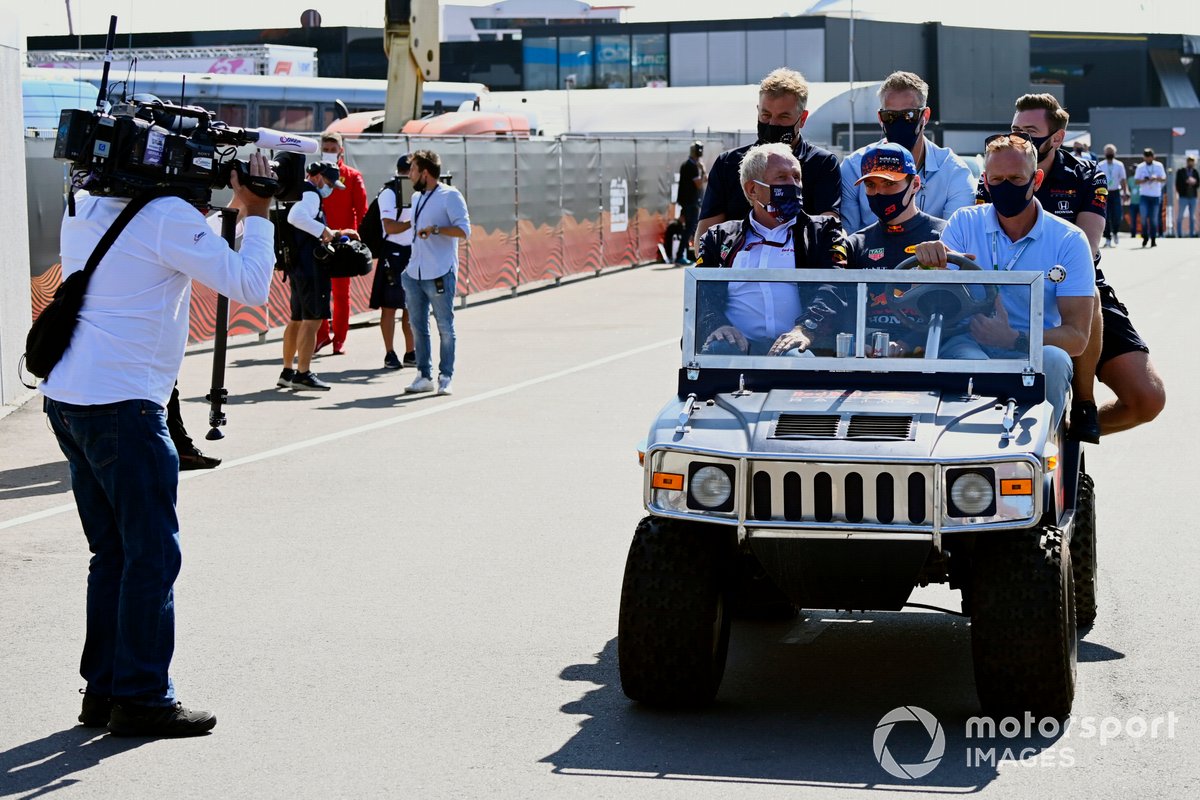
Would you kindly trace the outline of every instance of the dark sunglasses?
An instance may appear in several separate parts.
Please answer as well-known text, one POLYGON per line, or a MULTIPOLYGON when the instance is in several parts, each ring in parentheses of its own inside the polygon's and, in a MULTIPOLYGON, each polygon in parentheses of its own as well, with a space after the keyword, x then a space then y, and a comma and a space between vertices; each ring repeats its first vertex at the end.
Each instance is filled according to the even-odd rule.
POLYGON ((907 123, 913 123, 918 121, 926 107, 898 110, 891 110, 879 109, 878 113, 881 121, 885 124, 892 124, 901 120, 907 123))
POLYGON ((1022 143, 1033 145, 1031 136, 1025 132, 1013 131, 1015 132, 1002 133, 989 136, 984 141, 985 148, 993 142, 999 140, 1007 138, 1009 143, 1019 147, 1023 147, 1022 143))

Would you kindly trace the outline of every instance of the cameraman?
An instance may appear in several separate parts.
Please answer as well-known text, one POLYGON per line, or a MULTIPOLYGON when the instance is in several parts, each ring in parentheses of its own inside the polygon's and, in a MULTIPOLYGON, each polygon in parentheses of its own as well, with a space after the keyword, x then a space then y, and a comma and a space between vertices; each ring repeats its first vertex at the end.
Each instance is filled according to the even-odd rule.
POLYGON ((336 189, 344 189, 338 166, 331 162, 314 162, 307 167, 307 179, 301 189, 301 199, 290 208, 286 217, 296 244, 297 263, 288 266, 287 276, 291 285, 291 320, 285 328, 283 338, 283 368, 276 385, 281 388, 306 389, 326 391, 332 387, 321 380, 309 369, 316 342, 316 336, 322 322, 330 318, 331 276, 316 263, 314 255, 318 246, 343 236, 358 239, 358 232, 352 229, 332 230, 326 226, 322 203, 336 189))
MULTIPOLYGON (((178 703, 168 673, 174 647, 173 585, 180 568, 179 524, 176 512, 179 460, 166 426, 164 409, 181 366, 188 333, 188 312, 193 279, 243 304, 257 306, 267 302, 274 259, 272 227, 267 217, 270 202, 243 187, 234 172, 232 190, 246 209, 245 234, 240 254, 211 232, 201 212, 179 197, 156 198, 135 216, 91 277, 71 345, 41 388, 50 425, 70 466, 73 493, 91 554, 87 592, 87 625, 80 672, 87 683, 79 719, 85 726, 104 727, 117 736, 184 736, 203 734, 217 724, 213 713, 188 710, 178 703)), ((74 215, 64 216, 61 232, 63 276, 79 271, 129 199, 77 193, 74 215)), ((249 159, 251 175, 271 175, 266 157, 257 153, 249 159)))

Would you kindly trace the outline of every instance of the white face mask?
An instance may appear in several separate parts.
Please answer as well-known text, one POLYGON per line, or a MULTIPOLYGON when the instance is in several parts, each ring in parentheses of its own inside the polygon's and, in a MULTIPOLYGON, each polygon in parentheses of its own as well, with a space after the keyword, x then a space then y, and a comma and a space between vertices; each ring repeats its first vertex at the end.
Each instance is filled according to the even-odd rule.
POLYGON ((333 187, 328 185, 324 185, 317 189, 319 195, 322 199, 327 198, 332 194, 333 187))

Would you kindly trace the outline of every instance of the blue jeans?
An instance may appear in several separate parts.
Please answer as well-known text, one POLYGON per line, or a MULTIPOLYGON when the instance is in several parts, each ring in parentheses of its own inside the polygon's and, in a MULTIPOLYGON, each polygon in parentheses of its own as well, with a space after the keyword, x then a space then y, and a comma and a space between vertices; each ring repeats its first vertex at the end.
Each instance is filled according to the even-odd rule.
POLYGON ((165 409, 147 400, 132 400, 93 406, 78 406, 45 399, 45 409, 59 445, 69 464, 73 494, 92 556, 88 574, 86 635, 80 669, 89 693, 131 700, 144 705, 172 705, 176 699, 168 671, 174 648, 173 585, 181 566, 178 520, 175 511, 180 459, 167 431, 165 409))
MULTIPOLYGON (((1057 429, 1064 412, 1067 393, 1073 376, 1073 365, 1071 357, 1061 348, 1046 344, 1043 348, 1043 371, 1045 378, 1046 397, 1053 407, 1052 428, 1057 429)), ((990 358, 1005 359, 1025 359, 1028 354, 987 346, 981 346, 970 334, 960 334, 949 339, 940 347, 939 357, 949 359, 969 359, 978 360, 990 358)))
POLYGON ((1149 197, 1142 195, 1140 202, 1140 212, 1142 219, 1142 238, 1153 240, 1157 238, 1161 201, 1161 197, 1149 197))
POLYGON ((414 346, 418 370, 423 377, 432 378, 432 362, 429 318, 431 309, 438 328, 440 349, 438 369, 440 375, 448 378, 452 377, 454 370, 456 339, 454 324, 454 304, 456 285, 456 274, 452 271, 441 277, 444 291, 438 294, 435 279, 417 280, 406 271, 402 275, 402 282, 414 340, 414 346))
POLYGON ((1183 220, 1187 218, 1190 237, 1196 235, 1196 216, 1197 197, 1180 197, 1175 226, 1175 234, 1177 238, 1182 236, 1183 220))
POLYGON ((1104 232, 1104 236, 1106 240, 1118 238, 1123 215, 1123 207, 1120 192, 1110 192, 1106 199, 1106 222, 1104 232))

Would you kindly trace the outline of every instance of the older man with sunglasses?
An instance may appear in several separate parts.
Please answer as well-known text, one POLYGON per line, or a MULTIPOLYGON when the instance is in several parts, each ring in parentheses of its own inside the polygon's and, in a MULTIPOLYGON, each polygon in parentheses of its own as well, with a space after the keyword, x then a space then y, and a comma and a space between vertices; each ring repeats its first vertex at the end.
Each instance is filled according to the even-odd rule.
MULTIPOLYGON (((1054 426, 1061 420, 1072 375, 1071 357, 1080 355, 1087 345, 1092 323, 1095 274, 1087 236, 1077 227, 1045 211, 1035 195, 1046 175, 1037 167, 1037 151, 1027 133, 1009 133, 987 138, 983 176, 992 203, 961 208, 950 217, 940 240, 919 244, 915 252, 920 264, 946 269, 948 253, 958 253, 975 260, 983 270, 1040 271, 1044 273, 1043 342, 1043 369, 1046 379, 1046 396, 1055 409, 1054 426)), ((944 358, 1024 358, 1028 352, 1029 313, 1027 300, 1011 287, 1002 287, 993 313, 972 316, 969 333, 950 339, 943 348, 944 358)))
POLYGON ((879 118, 885 134, 885 139, 851 153, 841 164, 841 215, 844 231, 854 233, 875 222, 864 187, 860 183, 863 156, 867 150, 885 142, 900 145, 912 154, 920 179, 920 188, 916 199, 921 209, 930 216, 946 219, 956 210, 974 203, 975 185, 973 174, 965 162, 950 149, 938 146, 924 136, 924 132, 931 116, 931 108, 927 105, 929 86, 915 73, 899 71, 888 76, 879 89, 880 103, 879 118))

